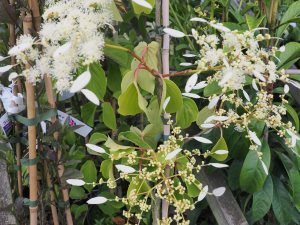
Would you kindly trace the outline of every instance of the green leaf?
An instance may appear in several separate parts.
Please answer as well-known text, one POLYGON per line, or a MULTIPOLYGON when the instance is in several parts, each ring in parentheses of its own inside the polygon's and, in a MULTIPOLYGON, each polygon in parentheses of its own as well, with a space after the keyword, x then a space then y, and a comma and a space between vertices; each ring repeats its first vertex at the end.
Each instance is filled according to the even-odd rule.
POLYGON ((116 143, 109 137, 108 136, 107 140, 104 145, 108 148, 109 148, 110 152, 116 152, 120 150, 125 150, 130 149, 133 147, 129 146, 120 145, 116 143))
MULTIPOLYGON (((72 204, 71 210, 72 212, 72 216, 73 214, 76 220, 77 223, 79 219, 80 218, 84 220, 86 216, 85 217, 85 212, 89 211, 88 210, 88 208, 87 204, 80 205, 72 204)), ((79 225, 79 223, 77 224, 79 225)))
POLYGON ((210 83, 204 88, 204 96, 207 97, 211 96, 215 94, 217 95, 221 94, 222 90, 223 89, 219 86, 217 81, 214 81, 210 83))
MULTIPOLYGON (((96 167, 93 161, 91 160, 87 160, 81 167, 81 171, 84 177, 84 181, 87 183, 92 183, 97 181, 97 172, 96 167)), ((88 184, 87 184, 83 186, 90 192, 93 188, 93 186, 88 184)))
POLYGON ((106 102, 105 101, 102 105, 103 111, 103 115, 102 113, 103 119, 103 121, 105 125, 109 128, 113 130, 116 130, 117 128, 116 119, 114 110, 111 105, 110 103, 106 102))
POLYGON ((77 200, 86 198, 86 194, 84 189, 82 187, 72 186, 71 190, 70 191, 70 197, 73 199, 77 199, 77 200))
POLYGON ((155 124, 159 126, 162 124, 161 113, 161 112, 157 97, 155 95, 151 100, 149 106, 147 108, 146 114, 149 122, 152 124, 155 124))
MULTIPOLYGON (((249 193, 253 193, 258 191, 262 188, 267 177, 267 175, 264 170, 261 162, 259 158, 258 157, 257 152, 253 150, 249 150, 244 162, 243 165, 240 176, 240 183, 241 189, 248 192, 249 193)), ((270 150, 267 141, 264 140, 261 147, 261 152, 263 153, 262 158, 262 160, 269 169, 270 161, 270 150)))
POLYGON ((107 136, 105 134, 99 133, 95 132, 97 133, 93 133, 90 138, 89 141, 89 143, 94 144, 99 144, 97 143, 105 141, 107 140, 107 136))
MULTIPOLYGON (((125 51, 121 49, 113 48, 108 45, 107 44, 104 48, 104 55, 112 60, 121 66, 125 68, 130 68, 130 67, 133 57, 125 51)), ((106 43, 117 47, 121 47, 121 46, 115 43, 114 43, 108 39, 105 40, 106 43)))
POLYGON ((166 108, 166 112, 170 113, 174 113, 178 111, 182 106, 183 104, 183 100, 180 89, 178 87, 173 81, 165 79, 164 81, 166 85, 166 98, 170 97, 170 101, 166 108))
POLYGON ((283 68, 286 69, 290 68, 300 57, 300 43, 294 42, 289 42, 289 43, 285 45, 285 51, 283 52, 279 52, 277 56, 279 58, 280 62, 278 66, 279 69, 283 68))
MULTIPOLYGON (((280 21, 280 24, 283 24, 290 20, 291 20, 300 15, 300 2, 299 0, 290 5, 288 9, 283 16, 280 21)), ((278 28, 276 34, 277 37, 281 37, 288 26, 290 24, 285 24, 287 25, 283 25, 278 28)))
POLYGON ((291 224, 292 221, 296 222, 292 224, 299 224, 300 220, 299 221, 300 215, 294 207, 292 203, 289 195, 287 190, 284 185, 279 179, 280 178, 273 177, 274 188, 272 205, 272 209, 276 218, 280 225, 284 225, 291 224))
POLYGON ((150 146, 143 140, 141 136, 139 136, 135 133, 131 131, 126 131, 128 132, 122 132, 120 133, 118 138, 120 142, 121 141, 124 140, 129 141, 135 144, 136 146, 147 149, 151 149, 151 146, 150 146))
POLYGON ((88 103, 84 104, 86 105, 81 106, 81 117, 83 121, 83 122, 92 127, 94 126, 94 120, 96 109, 97 106, 94 104, 90 102, 88 103))
POLYGON ((114 62, 109 60, 108 63, 108 67, 107 84, 108 88, 113 92, 116 92, 121 90, 122 75, 121 74, 120 69, 118 64, 114 62))
POLYGON ((201 126, 208 117, 214 115, 214 110, 212 109, 208 109, 207 105, 206 107, 205 107, 198 113, 196 122, 199 127, 201 126))
POLYGON ((259 27, 259 26, 262 22, 264 20, 265 16, 259 17, 261 18, 257 18, 254 16, 252 16, 248 14, 246 14, 246 20, 249 30, 252 30, 258 27, 259 27))
POLYGON ((292 118, 293 119, 296 130, 297 131, 299 131, 299 119, 298 115, 296 111, 293 107, 288 104, 284 104, 284 106, 292 118))
POLYGON ((196 121, 198 113, 198 108, 196 104, 193 99, 183 97, 183 103, 176 115, 176 125, 180 126, 183 130, 184 129, 188 127, 194 122, 196 121))
POLYGON ((117 7, 114 1, 113 2, 112 0, 110 9, 111 11, 113 16, 113 20, 120 22, 124 21, 123 20, 117 7))
POLYGON ((100 168, 100 170, 102 174, 102 176, 106 179, 110 179, 108 178, 114 179, 113 170, 113 163, 111 159, 107 159, 103 161, 102 162, 100 168))
MULTIPOLYGON (((120 213, 120 209, 124 207, 124 204, 120 201, 107 201, 106 203, 98 205, 98 206, 101 210, 104 213, 110 217, 112 217, 118 213, 119 211, 120 213)), ((101 196, 106 197, 108 199, 114 199, 115 197, 115 195, 109 192, 101 192, 101 196)), ((107 223, 100 223, 103 224, 109 224, 107 223)))
POLYGON ((277 153, 281 160, 287 173, 288 173, 289 180, 292 191, 292 196, 296 207, 299 211, 300 213, 300 173, 297 167, 297 164, 292 161, 289 157, 282 153, 278 153, 280 152, 277 153))
POLYGON ((200 192, 199 185, 200 187, 200 182, 197 180, 195 180, 195 181, 191 183, 185 182, 187 189, 188 196, 193 198, 198 196, 200 192))
POLYGON ((136 3, 135 3, 132 1, 133 8, 135 13, 138 15, 143 13, 148 14, 150 14, 152 10, 153 9, 155 4, 155 0, 144 0, 147 1, 152 7, 152 9, 147 8, 140 5, 136 3))
POLYGON ((94 93, 99 99, 103 100, 104 97, 106 92, 107 81, 104 70, 102 68, 99 63, 94 63, 88 66, 91 74, 91 79, 89 83, 86 87, 88 89, 94 93))
POLYGON ((133 178, 130 183, 127 192, 127 197, 129 197, 132 192, 135 191, 135 195, 137 195, 137 197, 140 193, 140 197, 142 192, 144 196, 148 194, 146 193, 152 189, 150 187, 144 179, 141 179, 137 176, 133 178))
POLYGON ((135 115, 142 112, 142 111, 139 106, 138 101, 138 93, 135 84, 132 83, 127 89, 126 91, 119 96, 118 101, 119 107, 118 112, 122 115, 126 116, 127 115, 135 115))
MULTIPOLYGON (((213 153, 217 151, 218 150, 228 150, 228 148, 225 140, 222 136, 214 146, 211 151, 213 153)), ((212 154, 211 157, 219 161, 223 161, 227 159, 228 155, 228 153, 226 154, 221 155, 219 154, 212 154)))
POLYGON ((251 223, 252 223, 256 222, 264 217, 268 212, 270 210, 273 198, 273 184, 271 176, 268 176, 267 180, 266 181, 262 190, 253 194, 253 198, 252 207, 250 213, 250 217, 251 223))

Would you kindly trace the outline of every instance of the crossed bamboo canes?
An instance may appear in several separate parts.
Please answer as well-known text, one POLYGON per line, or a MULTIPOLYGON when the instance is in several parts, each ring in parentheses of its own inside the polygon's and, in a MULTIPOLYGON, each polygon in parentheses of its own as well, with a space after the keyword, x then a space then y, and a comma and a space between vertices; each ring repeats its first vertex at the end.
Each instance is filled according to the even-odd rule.
MULTIPOLYGON (((37 175, 37 169, 36 165, 29 165, 29 175, 30 197, 30 225, 38 225, 38 208, 36 203, 38 198, 37 175)), ((39 4, 37 0, 28 0, 28 4, 32 14, 32 16, 29 14, 26 15, 23 21, 23 28, 25 34, 30 34, 34 27, 36 32, 40 31, 41 23, 41 18, 39 8, 39 4)), ((28 119, 35 118, 36 114, 35 103, 35 91, 33 86, 27 79, 25 84, 27 96, 27 115, 28 119)), ((29 161, 36 159, 36 126, 28 126, 29 159, 29 161)), ((55 99, 53 92, 52 82, 50 77, 46 75, 45 78, 45 85, 48 102, 51 108, 56 108, 55 99)), ((73 225, 73 221, 69 205, 69 198, 68 189, 64 186, 62 190, 63 201, 67 204, 65 208, 66 220, 68 225, 73 225)), ((51 189, 49 193, 50 197, 53 222, 55 225, 59 225, 59 223, 56 206, 55 205, 55 192, 51 189)), ((60 162, 62 153, 61 149, 57 149, 57 156, 58 164, 57 168, 59 176, 59 180, 61 180, 61 176, 63 175, 64 167, 62 163, 60 162)), ((52 186, 51 182, 50 175, 47 163, 46 162, 44 166, 46 175, 46 180, 48 187, 52 186)), ((55 140, 58 140, 59 136, 59 132, 55 132, 54 135, 55 140)), ((52 117, 50 122, 55 123, 57 119, 56 117, 52 117)))

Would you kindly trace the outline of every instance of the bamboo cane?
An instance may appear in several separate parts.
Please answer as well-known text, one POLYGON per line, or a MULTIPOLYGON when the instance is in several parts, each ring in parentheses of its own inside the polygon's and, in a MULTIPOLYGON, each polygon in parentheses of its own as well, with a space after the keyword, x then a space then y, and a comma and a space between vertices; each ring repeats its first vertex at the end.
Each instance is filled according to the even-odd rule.
MULTIPOLYGON (((51 108, 56 108, 55 96, 54 96, 51 78, 47 75, 44 76, 44 77, 46 93, 48 100, 48 102, 51 108)), ((61 178, 63 174, 64 170, 64 165, 60 162, 62 154, 62 153, 61 149, 57 149, 57 155, 58 165, 57 170, 58 168, 58 174, 59 178, 61 178)), ((68 225, 73 225, 73 221, 69 205, 65 207, 66 220, 68 225)), ((65 185, 62 187, 62 191, 63 201, 67 203, 69 202, 69 195, 67 187, 65 185)), ((54 135, 55 140, 58 140, 59 138, 59 132, 55 132, 54 135)), ((57 120, 57 118, 56 117, 52 117, 51 120, 52 124, 54 124, 57 120)))
MULTIPOLYGON (((26 93, 27 111, 27 115, 28 119, 32 119, 36 117, 35 98, 35 90, 33 85, 27 79, 25 83, 26 93)), ((36 203, 38 198, 37 187, 37 166, 35 163, 34 165, 28 164, 29 172, 29 184, 30 190, 29 197, 31 203, 36 203)), ((36 126, 31 124, 28 128, 29 161, 35 160, 37 155, 36 150, 36 126)), ((27 13, 23 20, 23 26, 24 34, 30 34, 33 28, 32 21, 32 17, 30 13, 27 13)), ((38 207, 35 205, 29 205, 30 213, 30 225, 38 225, 38 207)), ((29 65, 26 66, 29 67, 29 65)))
MULTIPOLYGON (((163 74, 169 74, 169 56, 170 42, 170 38, 168 34, 164 34, 163 39, 162 59, 163 74)), ((169 0, 162 0, 162 19, 163 27, 168 27, 169 25, 169 0)), ((166 218, 168 217, 169 205, 167 201, 163 199, 162 204, 162 219, 166 218)), ((170 134, 170 125, 166 124, 164 124, 164 138, 167 138, 170 134)), ((165 176, 169 176, 170 172, 170 168, 166 168, 165 175, 165 176)), ((165 113, 164 117, 166 121, 169 118, 169 114, 165 113)))
POLYGON ((38 0, 28 0, 28 4, 32 14, 33 20, 33 24, 36 32, 39 32, 41 28, 41 17, 39 8, 39 4, 38 0))
MULTIPOLYGON (((21 145, 19 141, 18 140, 15 146, 16 148, 16 154, 17 174, 17 180, 19 197, 23 197, 22 175, 21 164, 21 158, 22 152, 21 145)), ((9 43, 10 47, 14 46, 16 43, 15 24, 8 24, 9 30, 9 43)), ((15 79, 14 80, 15 85, 13 87, 13 93, 15 96, 19 93, 21 92, 21 83, 19 78, 15 79)), ((16 123, 14 128, 16 136, 19 137, 19 133, 20 129, 19 125, 16 121, 16 123)), ((16 64, 16 59, 15 57, 11 57, 11 64, 14 65, 16 64)), ((14 0, 10 0, 10 4, 13 8, 15 2, 14 0)))
POLYGON ((59 225, 59 220, 57 211, 55 198, 55 194, 52 188, 53 188, 48 167, 48 164, 45 160, 44 162, 44 170, 46 178, 47 186, 47 187, 51 189, 49 190, 50 204, 52 216, 53 222, 54 225, 59 225))

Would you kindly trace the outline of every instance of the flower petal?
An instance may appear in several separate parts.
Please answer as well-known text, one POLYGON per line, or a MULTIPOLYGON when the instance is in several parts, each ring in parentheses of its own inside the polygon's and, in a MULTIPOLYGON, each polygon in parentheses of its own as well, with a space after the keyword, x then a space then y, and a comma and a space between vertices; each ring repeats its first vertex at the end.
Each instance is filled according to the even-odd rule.
POLYGON ((195 22, 200 22, 207 23, 208 21, 202 18, 196 17, 192 18, 189 20, 195 22))
POLYGON ((151 9, 153 8, 151 4, 144 0, 132 0, 133 2, 137 4, 146 8, 151 9))
POLYGON ((180 66, 186 67, 194 65, 192 63, 186 62, 182 62, 184 63, 180 63, 180 66))
POLYGON ((256 83, 256 81, 254 78, 252 81, 252 86, 254 90, 259 91, 258 87, 256 83))
POLYGON ((194 54, 187 53, 183 55, 183 57, 190 58, 196 57, 196 55, 194 54))
POLYGON ((253 73, 254 76, 260 80, 264 82, 266 82, 266 80, 264 76, 260 73, 254 70, 253 73))
POLYGON ((90 101, 96 105, 100 105, 100 102, 97 96, 91 91, 87 89, 82 89, 81 91, 89 101, 90 101))
POLYGON ((246 91, 245 90, 241 90, 243 91, 243 94, 246 100, 249 102, 251 101, 250 97, 246 91))
POLYGON ((201 128, 205 129, 209 129, 215 127, 215 124, 203 124, 202 123, 201 128))
POLYGON ((70 92, 73 93, 79 92, 81 90, 90 82, 91 78, 91 74, 88 70, 86 71, 77 77, 75 81, 73 83, 72 87, 70 88, 70 92))

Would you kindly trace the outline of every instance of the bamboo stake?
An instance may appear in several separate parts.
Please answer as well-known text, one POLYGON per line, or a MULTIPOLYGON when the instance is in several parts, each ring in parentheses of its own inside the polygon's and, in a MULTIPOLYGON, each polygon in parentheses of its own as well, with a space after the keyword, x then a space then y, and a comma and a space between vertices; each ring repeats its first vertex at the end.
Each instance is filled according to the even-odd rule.
POLYGON ((54 225, 59 225, 59 220, 57 211, 55 198, 55 194, 53 190, 53 186, 51 180, 49 171, 48 166, 48 164, 45 160, 44 163, 44 170, 46 177, 47 187, 51 189, 49 190, 50 204, 51 210, 53 222, 54 225))
POLYGON ((36 32, 39 32, 41 28, 41 19, 39 7, 39 3, 38 0, 28 0, 28 4, 32 14, 33 20, 33 24, 36 32))
MULTIPOLYGON (((169 74, 169 57, 170 41, 170 37, 168 34, 164 34, 163 39, 162 59, 163 73, 164 74, 169 74)), ((162 19, 163 27, 168 27, 169 25, 169 9, 170 5, 169 0, 162 0, 162 19)), ((162 204, 162 219, 166 218, 168 217, 169 205, 167 201, 163 199, 162 204)), ((163 130, 164 139, 167 139, 170 134, 170 125, 166 124, 164 124, 164 132, 163 130)), ((166 168, 165 175, 169 177, 170 172, 170 168, 166 168)), ((169 114, 165 113, 164 117, 166 121, 169 117, 169 114)), ((167 79, 169 78, 164 78, 167 79)))
MULTIPOLYGON (((33 85, 26 79, 25 85, 26 91, 27 111, 27 115, 28 119, 35 118, 36 114, 35 101, 35 90, 33 85)), ((29 167, 29 183, 30 191, 29 196, 31 203, 36 203, 38 198, 37 187, 37 164, 31 165, 29 164, 28 169, 29 167)), ((37 155, 36 150, 36 126, 31 124, 28 128, 29 160, 35 160, 37 155)), ((31 34, 33 27, 32 22, 32 18, 31 14, 27 13, 23 20, 23 26, 24 34, 31 34)), ((38 225, 38 207, 34 205, 29 207, 30 211, 30 225, 38 225)), ((29 67, 29 65, 26 66, 29 67)))
MULTIPOLYGON (((22 175, 21 164, 21 159, 22 151, 20 142, 18 141, 15 146, 16 148, 16 154, 17 174, 17 180, 19 197, 23 197, 22 175)), ((15 24, 8 24, 9 30, 9 43, 10 47, 13 47, 16 43, 15 24)), ((17 95, 17 94, 21 92, 21 83, 19 78, 18 78, 13 81, 15 84, 13 87, 13 93, 16 97, 17 95)), ((16 136, 19 137, 20 125, 16 122, 14 129, 15 131, 16 136)), ((14 65, 16 64, 16 59, 15 57, 11 57, 11 64, 14 65)), ((10 0, 10 5, 14 7, 15 2, 14 0, 10 0)))
MULTIPOLYGON (((152 210, 152 224, 154 225, 158 225, 159 223, 160 218, 161 214, 161 200, 160 198, 153 195, 154 196, 151 200, 152 210)), ((161 0, 156 0, 155 9, 155 19, 156 27, 161 27, 161 8, 162 4, 161 0)), ((157 77, 157 85, 159 85, 159 87, 157 89, 157 94, 159 101, 160 103, 161 101, 161 97, 163 90, 163 83, 161 78, 159 77, 157 77)), ((161 75, 162 73, 162 63, 161 54, 159 54, 158 57, 158 70, 161 75)), ((157 40, 155 41, 159 43, 160 49, 162 46, 162 39, 161 35, 157 34, 155 38, 157 40)))
MULTIPOLYGON (((48 102, 51 108, 56 108, 55 96, 54 96, 51 78, 47 75, 45 75, 44 78, 45 83, 46 93, 48 100, 48 102)), ((62 154, 62 153, 61 149, 57 149, 57 155, 58 167, 57 165, 59 180, 62 176, 64 171, 64 165, 60 162, 62 154)), ((69 206, 66 206, 65 209, 66 218, 67 222, 68 225, 73 225, 73 221, 71 213, 70 208, 69 206)), ((63 201, 66 203, 70 202, 69 201, 69 195, 67 187, 64 184, 62 187, 62 191, 63 201)), ((54 135, 55 140, 58 140, 59 138, 59 132, 55 132, 54 135)), ((56 116, 51 118, 51 123, 54 124, 57 120, 56 116)))

